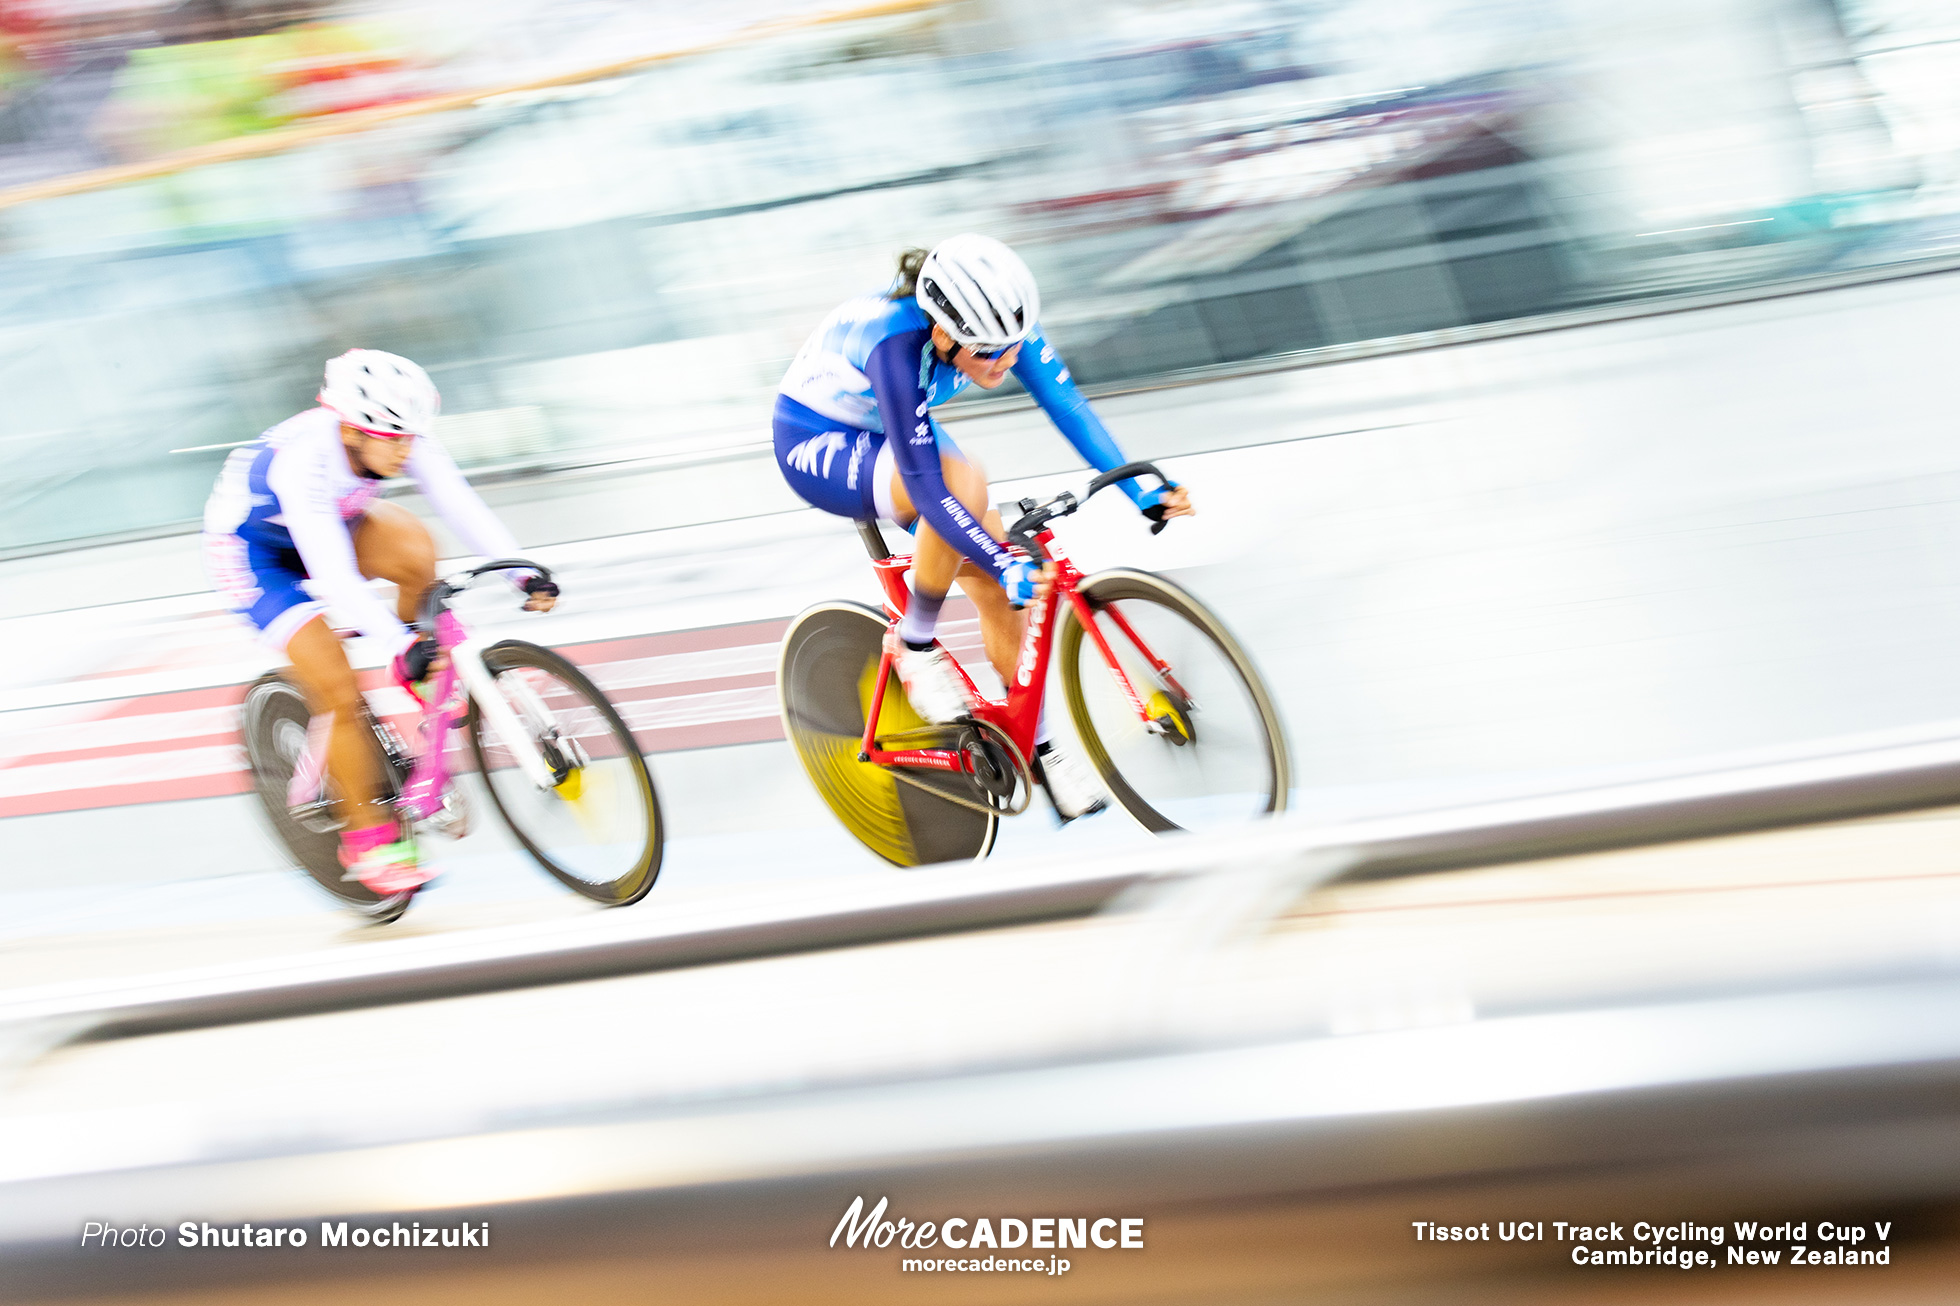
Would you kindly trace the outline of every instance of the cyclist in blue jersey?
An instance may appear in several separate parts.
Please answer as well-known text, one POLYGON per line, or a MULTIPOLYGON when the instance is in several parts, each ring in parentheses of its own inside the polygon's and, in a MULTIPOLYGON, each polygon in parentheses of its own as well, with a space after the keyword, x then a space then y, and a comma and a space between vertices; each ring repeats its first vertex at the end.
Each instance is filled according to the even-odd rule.
MULTIPOLYGON (((892 637, 895 667, 915 709, 934 723, 957 721, 972 705, 933 633, 950 586, 957 582, 977 607, 989 661, 1010 684, 1024 626, 1018 608, 1046 591, 1047 575, 1003 546, 1004 526, 990 499, 985 471, 960 451, 929 411, 971 384, 994 390, 1012 373, 1086 461, 1103 472, 1128 461, 1074 384, 1066 366, 1039 329, 1039 289, 1023 261, 997 239, 969 233, 901 256, 897 281, 888 293, 849 300, 831 313, 797 354, 775 402, 774 439, 779 466, 792 488, 815 507, 859 520, 885 519, 918 533, 907 612, 892 637)), ((1042 721, 1034 767, 1062 822, 1103 809, 1107 800, 1085 770, 1055 748, 1042 721)), ((1122 485, 1145 515, 1158 519, 1193 514, 1185 488, 1147 490, 1130 480, 1122 485)))
MULTIPOLYGON (((516 556, 518 542, 477 495, 432 434, 440 396, 422 367, 391 353, 354 349, 328 362, 318 406, 288 419, 229 456, 204 510, 206 566, 218 590, 260 630, 265 644, 286 654, 318 723, 331 717, 325 769, 341 801, 341 861, 349 878, 386 897, 428 881, 411 839, 377 801, 382 781, 370 736, 359 715, 360 691, 342 643, 323 615, 328 606, 380 646, 399 684, 412 685, 442 665, 435 639, 410 630, 421 597, 435 579, 436 548, 427 528, 403 507, 378 500, 383 479, 408 475, 470 549, 489 557, 516 556), (368 578, 385 579, 398 586, 393 611, 368 587, 368 578)), ((550 610, 559 590, 532 573, 523 580, 529 610, 550 610)))

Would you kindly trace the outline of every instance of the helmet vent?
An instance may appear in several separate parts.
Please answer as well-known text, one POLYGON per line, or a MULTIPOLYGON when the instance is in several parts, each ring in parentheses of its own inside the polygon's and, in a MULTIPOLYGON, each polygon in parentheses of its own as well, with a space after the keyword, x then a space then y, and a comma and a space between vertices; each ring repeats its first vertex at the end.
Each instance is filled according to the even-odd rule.
POLYGON ((923 260, 916 281, 917 300, 930 317, 960 344, 1001 350, 1028 337, 1039 316, 1040 295, 1028 267, 1008 248, 993 238, 970 233, 942 240, 923 260))
POLYGON ((441 400, 433 383, 414 362, 382 352, 354 349, 328 362, 319 398, 322 406, 340 414, 345 421, 357 427, 389 434, 425 434, 432 431, 441 400))

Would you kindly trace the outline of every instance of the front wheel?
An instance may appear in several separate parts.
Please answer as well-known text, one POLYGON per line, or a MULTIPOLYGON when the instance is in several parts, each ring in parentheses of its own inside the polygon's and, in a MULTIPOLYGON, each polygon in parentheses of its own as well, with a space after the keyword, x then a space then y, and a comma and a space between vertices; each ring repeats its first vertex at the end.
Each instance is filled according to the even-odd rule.
POLYGON ((1088 758, 1119 803, 1142 825, 1155 832, 1228 827, 1285 810, 1291 776, 1283 730, 1267 689, 1253 664, 1221 622, 1194 598, 1170 582, 1147 572, 1123 569, 1094 574, 1078 587, 1095 631, 1085 631, 1080 610, 1069 604, 1058 640, 1058 662, 1071 718, 1088 758))
POLYGON ((610 701, 578 668, 554 651, 520 641, 503 641, 484 650, 481 659, 557 783, 541 791, 519 766, 510 741, 501 739, 473 703, 468 732, 476 763, 498 813, 524 848, 545 871, 582 896, 609 906, 631 905, 646 896, 655 883, 663 857, 664 827, 653 782, 635 737, 610 701))

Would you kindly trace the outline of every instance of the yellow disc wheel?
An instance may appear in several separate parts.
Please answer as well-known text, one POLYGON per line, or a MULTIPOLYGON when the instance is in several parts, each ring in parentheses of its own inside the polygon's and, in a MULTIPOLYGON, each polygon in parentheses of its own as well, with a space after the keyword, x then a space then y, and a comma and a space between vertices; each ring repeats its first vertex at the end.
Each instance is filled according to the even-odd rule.
MULTIPOLYGON (((985 856, 991 850, 998 819, 898 781, 885 768, 858 760, 864 725, 874 693, 886 620, 880 612, 860 604, 839 601, 817 605, 795 618, 784 637, 778 680, 785 732, 822 799, 853 836, 885 861, 906 867, 985 856)), ((879 721, 879 736, 889 738, 926 729, 893 675, 888 685, 879 721)))

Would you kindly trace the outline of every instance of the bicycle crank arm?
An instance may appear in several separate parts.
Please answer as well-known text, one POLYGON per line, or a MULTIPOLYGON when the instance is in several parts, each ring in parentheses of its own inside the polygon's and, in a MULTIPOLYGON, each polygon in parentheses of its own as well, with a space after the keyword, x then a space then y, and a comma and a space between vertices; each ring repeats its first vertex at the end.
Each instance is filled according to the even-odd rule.
POLYGON ((449 650, 469 694, 481 714, 516 760, 522 773, 540 790, 554 789, 557 782, 552 769, 545 761, 524 723, 495 684, 495 678, 482 660, 483 642, 473 637, 449 650))

